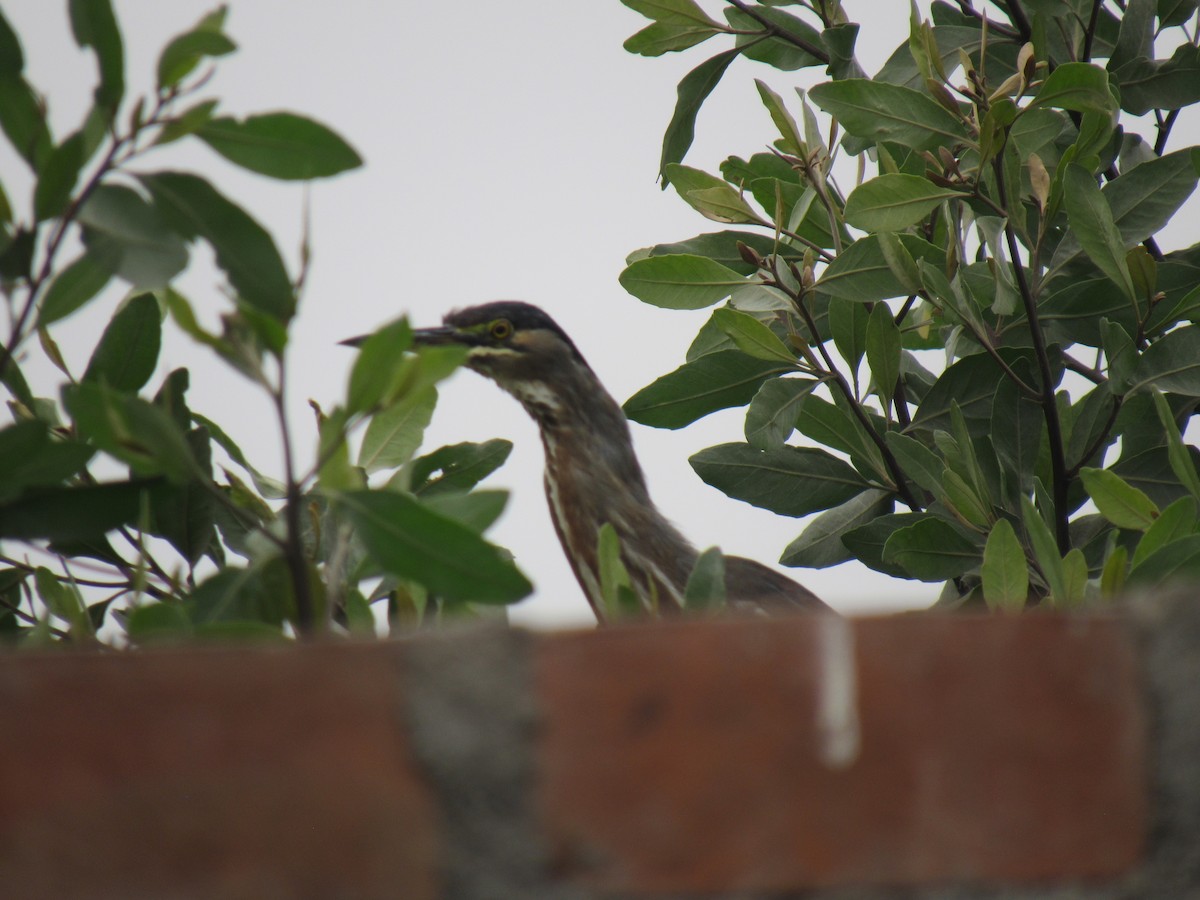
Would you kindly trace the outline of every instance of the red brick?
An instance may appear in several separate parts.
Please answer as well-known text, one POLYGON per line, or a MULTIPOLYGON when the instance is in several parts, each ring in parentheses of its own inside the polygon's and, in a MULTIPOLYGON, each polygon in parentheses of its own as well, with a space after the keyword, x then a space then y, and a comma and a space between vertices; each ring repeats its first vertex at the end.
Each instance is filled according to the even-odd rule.
POLYGON ((436 807, 413 767, 404 740, 394 647, 344 645, 309 648, 199 650, 100 655, 0 656, 0 869, 8 897, 433 897, 438 891, 438 823, 436 807))
POLYGON ((1145 731, 1134 649, 1122 625, 1111 619, 1034 616, 917 616, 843 621, 853 637, 859 746, 844 766, 830 759, 817 719, 820 702, 822 629, 840 627, 817 618, 626 627, 543 639, 536 660, 536 681, 546 720, 540 746, 541 810, 561 875, 583 885, 621 891, 777 890, 827 886, 1100 878, 1122 872, 1139 861, 1147 819, 1145 731))

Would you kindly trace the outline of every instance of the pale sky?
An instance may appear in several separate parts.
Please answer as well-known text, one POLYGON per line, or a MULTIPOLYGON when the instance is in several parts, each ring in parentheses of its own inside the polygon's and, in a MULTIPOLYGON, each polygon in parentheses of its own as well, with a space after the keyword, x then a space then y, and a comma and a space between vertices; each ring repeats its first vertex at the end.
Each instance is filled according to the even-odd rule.
MULTIPOLYGON (((655 309, 626 294, 617 281, 628 252, 718 229, 654 183, 663 131, 672 114, 679 77, 730 43, 720 37, 688 52, 648 60, 625 53, 621 42, 648 21, 618 3, 464 2, 452 4, 243 0, 232 4, 226 29, 241 49, 220 61, 211 89, 228 115, 287 109, 313 116, 341 133, 365 157, 365 168, 311 187, 314 260, 292 339, 290 413, 302 449, 315 441, 308 397, 329 408, 340 400, 354 353, 336 344, 406 312, 415 325, 436 324, 449 309, 505 297, 537 303, 557 318, 619 402, 677 365, 709 310, 688 313, 655 309)), ((488 537, 512 550, 537 592, 512 610, 513 621, 544 627, 589 623, 592 617, 554 536, 541 486, 542 452, 535 428, 514 400, 466 370, 446 384, 424 447, 504 436, 516 444, 508 463, 484 484, 511 490, 508 510, 488 537)), ((773 563, 805 524, 735 501, 701 483, 686 459, 712 443, 742 440, 742 411, 734 409, 675 432, 631 425, 654 499, 693 542, 773 563)), ((62 1, 6 0, 4 10, 25 44, 28 76, 49 99, 56 137, 73 130, 85 110, 94 76, 94 58, 74 47, 62 1)), ((724 156, 758 153, 775 134, 752 80, 766 77, 780 92, 825 81, 822 69, 782 73, 738 59, 704 109, 687 163, 715 172, 724 156)), ((280 447, 265 400, 253 387, 168 325, 163 354, 166 367, 192 367, 191 406, 223 424, 263 470, 279 473, 280 447)), ((186 141, 143 159, 140 169, 187 168, 205 175, 268 227, 295 272, 303 188, 243 173, 197 142, 186 141)), ((126 44, 128 94, 150 91, 158 49, 216 5, 192 0, 116 0, 126 44)), ((846 613, 929 605, 941 586, 893 579, 851 563, 822 571, 784 569, 846 613)), ((907 33, 908 3, 848 2, 848 14, 863 23, 857 59, 873 73, 907 33)), ((111 291, 90 308, 55 327, 55 336, 81 367, 122 292, 111 291)), ((204 248, 180 285, 211 323, 224 305, 204 248)), ((28 190, 14 174, 23 168, 6 146, 0 152, 0 171, 15 204, 28 190)), ((48 394, 54 373, 31 366, 35 389, 48 394)))

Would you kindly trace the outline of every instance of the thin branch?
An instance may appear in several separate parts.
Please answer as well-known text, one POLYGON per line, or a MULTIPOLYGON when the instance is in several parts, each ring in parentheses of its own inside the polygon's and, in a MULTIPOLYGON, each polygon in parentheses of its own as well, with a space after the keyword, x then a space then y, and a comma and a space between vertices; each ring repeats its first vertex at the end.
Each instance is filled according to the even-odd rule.
POLYGON ((728 3, 763 26, 766 31, 772 36, 791 44, 808 53, 827 65, 831 62, 828 53, 822 48, 781 28, 761 13, 751 8, 742 0, 727 0, 728 3))
POLYGON ((1173 109, 1164 117, 1161 116, 1161 112, 1156 110, 1157 125, 1158 131, 1154 146, 1154 151, 1157 156, 1162 156, 1165 151, 1166 145, 1172 128, 1179 114, 1179 109, 1173 109))
MULTIPOLYGON (((1068 489, 1071 480, 1067 472, 1063 433, 1054 390, 1054 381, 1038 312, 1036 299, 1031 291, 1021 260, 1019 244, 1011 222, 1011 216, 1006 216, 1004 231, 1018 288, 1029 325, 1031 337, 1042 383, 1040 402, 1046 422, 1051 461, 1056 539, 1060 553, 1065 554, 1070 550, 1069 525, 1067 515, 1068 489)), ((1002 156, 998 156, 993 162, 999 202, 1007 209, 1008 204, 1002 156)))
POLYGON ((1095 453, 1108 443, 1109 436, 1122 406, 1122 397, 1115 397, 1113 407, 1100 434, 1096 437, 1088 448, 1082 454, 1077 464, 1069 470, 1068 475, 1072 478, 1077 477, 1080 470, 1095 453))
POLYGON ((1081 62, 1090 62, 1098 20, 1100 10, 1103 4, 1103 0, 1093 0, 1093 3, 1088 23, 1085 32, 1085 37, 1081 62))
POLYGON ((1105 383, 1108 379, 1099 368, 1090 366, 1064 352, 1063 357, 1064 364, 1067 369, 1076 373, 1084 377, 1095 384, 1105 383))
MULTIPOLYGON (((1016 30, 1016 34, 1023 43, 1031 40, 1032 32, 1029 20, 1020 4, 1019 0, 1006 0, 999 4, 1005 9, 1011 22, 1016 30)), ((995 25, 988 19, 989 32, 995 30, 995 25)))
POLYGON ((313 599, 308 576, 308 567, 301 536, 301 512, 302 496, 299 483, 296 478, 292 440, 286 416, 286 370, 281 358, 279 364, 278 387, 271 394, 279 425, 283 449, 286 486, 285 512, 286 534, 283 555, 291 577, 296 604, 298 633, 303 637, 313 632, 314 618, 313 599))

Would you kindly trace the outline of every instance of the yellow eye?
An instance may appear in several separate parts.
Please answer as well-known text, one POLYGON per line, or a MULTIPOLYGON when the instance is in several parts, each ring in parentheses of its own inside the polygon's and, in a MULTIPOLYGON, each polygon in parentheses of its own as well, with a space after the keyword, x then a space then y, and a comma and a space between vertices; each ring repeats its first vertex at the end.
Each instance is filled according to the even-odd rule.
POLYGON ((511 336, 513 332, 513 327, 510 321, 506 319, 499 319, 490 324, 489 332, 492 338, 499 341, 505 340, 511 336))

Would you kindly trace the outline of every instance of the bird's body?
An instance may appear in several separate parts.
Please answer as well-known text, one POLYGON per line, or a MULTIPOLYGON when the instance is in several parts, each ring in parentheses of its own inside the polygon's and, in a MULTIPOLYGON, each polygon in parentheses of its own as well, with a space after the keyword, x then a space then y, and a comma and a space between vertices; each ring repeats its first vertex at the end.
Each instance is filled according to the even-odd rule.
MULTIPOLYGON (((455 311, 445 317, 443 327, 416 331, 417 341, 427 343, 460 343, 470 347, 466 365, 494 381, 518 400, 538 425, 545 451, 545 488, 556 532, 585 596, 601 622, 607 618, 599 571, 598 548, 601 527, 609 523, 619 539, 621 558, 642 608, 650 614, 683 610, 685 586, 700 554, 654 506, 633 448, 626 417, 566 334, 544 311, 524 302, 502 301, 455 311)), ((726 598, 730 608, 775 613, 794 611, 828 611, 828 607, 807 589, 771 569, 745 558, 726 556, 725 561, 726 598)))

